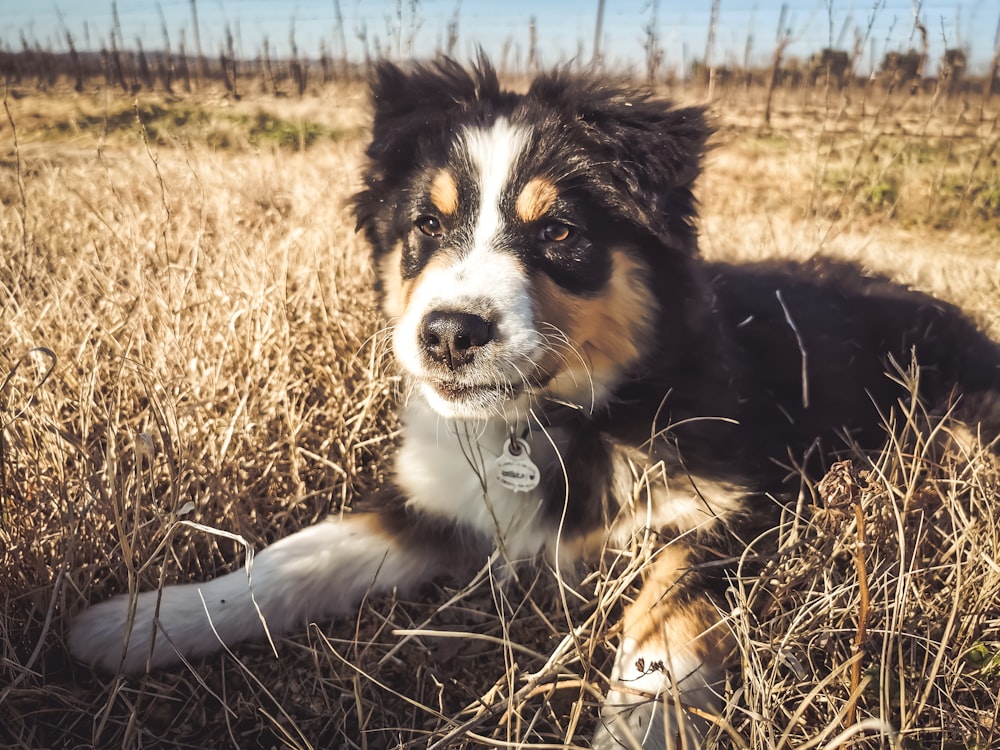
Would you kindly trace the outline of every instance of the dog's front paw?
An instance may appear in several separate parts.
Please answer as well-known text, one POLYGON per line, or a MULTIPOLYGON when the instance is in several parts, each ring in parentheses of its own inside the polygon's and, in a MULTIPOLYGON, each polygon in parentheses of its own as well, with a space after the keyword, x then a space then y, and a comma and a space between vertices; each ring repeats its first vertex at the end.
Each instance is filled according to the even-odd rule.
POLYGON ((694 650, 676 646, 672 654, 654 639, 643 644, 627 636, 619 646, 611 679, 611 688, 604 702, 592 746, 596 750, 661 750, 665 748, 683 748, 687 750, 703 747, 712 723, 706 717, 719 711, 721 673, 717 667, 694 650))
POLYGON ((639 697, 612 690, 608 695, 603 705, 599 722, 592 744, 593 750, 652 750, 666 747, 666 731, 668 727, 663 714, 663 705, 660 699, 653 697, 639 697))

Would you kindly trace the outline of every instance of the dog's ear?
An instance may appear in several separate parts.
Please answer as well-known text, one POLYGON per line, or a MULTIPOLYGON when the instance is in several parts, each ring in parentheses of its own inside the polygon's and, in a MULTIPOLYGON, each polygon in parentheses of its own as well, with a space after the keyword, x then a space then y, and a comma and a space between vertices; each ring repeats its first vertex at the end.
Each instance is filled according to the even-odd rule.
POLYGON ((386 61, 378 64, 372 81, 373 123, 373 138, 368 154, 371 159, 405 162, 412 158, 414 145, 419 134, 435 133, 435 126, 445 123, 457 113, 474 103, 498 98, 501 94, 495 71, 484 57, 480 57, 476 66, 469 70, 450 58, 441 59, 430 65, 415 65, 405 69, 386 61))
POLYGON ((600 174, 596 184, 604 188, 603 198, 610 208, 660 239, 679 249, 694 251, 694 221, 697 205, 692 191, 712 130, 706 121, 705 110, 699 107, 676 108, 669 103, 641 92, 554 75, 537 79, 529 92, 540 102, 558 103, 559 107, 573 116, 584 140, 594 155, 593 169, 600 174))
POLYGON ((365 227, 378 205, 415 166, 421 150, 429 141, 445 139, 456 116, 476 104, 500 100, 502 96, 496 73, 484 56, 480 55, 478 63, 469 70, 452 59, 445 58, 428 65, 398 66, 385 60, 376 65, 371 84, 373 115, 372 140, 366 152, 369 160, 364 176, 366 188, 355 196, 354 203, 358 229, 365 227))

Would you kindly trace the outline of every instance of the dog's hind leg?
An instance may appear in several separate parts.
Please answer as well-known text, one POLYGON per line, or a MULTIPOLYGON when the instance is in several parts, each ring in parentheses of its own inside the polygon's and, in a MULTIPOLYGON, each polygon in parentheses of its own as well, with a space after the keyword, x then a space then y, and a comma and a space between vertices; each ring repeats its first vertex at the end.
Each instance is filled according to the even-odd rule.
POLYGON ((604 702, 592 747, 596 750, 658 750, 662 748, 697 748, 703 746, 703 738, 710 725, 705 716, 717 714, 721 705, 722 664, 727 652, 728 632, 720 623, 717 609, 697 586, 696 576, 690 575, 688 551, 679 546, 662 548, 649 567, 640 593, 624 614, 621 637, 611 677, 611 688, 604 702))
POLYGON ((172 664, 183 658, 203 656, 245 640, 263 640, 266 630, 274 638, 314 620, 351 612, 368 591, 406 590, 444 571, 449 562, 425 545, 415 548, 407 533, 400 532, 401 522, 388 513, 358 513, 308 527, 271 545, 253 557, 250 566, 207 582, 170 586, 133 597, 123 594, 85 610, 72 624, 68 645, 74 658, 108 671, 135 673, 172 664))

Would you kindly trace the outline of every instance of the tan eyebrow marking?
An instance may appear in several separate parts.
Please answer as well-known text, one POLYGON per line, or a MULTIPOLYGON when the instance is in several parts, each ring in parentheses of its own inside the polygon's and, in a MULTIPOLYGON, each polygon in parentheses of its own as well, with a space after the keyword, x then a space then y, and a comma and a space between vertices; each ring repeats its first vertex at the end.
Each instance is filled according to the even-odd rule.
POLYGON ((435 207, 444 215, 452 215, 457 212, 459 203, 458 187, 452 174, 446 169, 442 169, 433 179, 430 191, 430 198, 435 207))
POLYGON ((544 216, 552 207, 558 196, 558 192, 553 182, 547 178, 539 176, 532 179, 527 183, 518 196, 515 206, 518 217, 526 223, 536 221, 544 216))

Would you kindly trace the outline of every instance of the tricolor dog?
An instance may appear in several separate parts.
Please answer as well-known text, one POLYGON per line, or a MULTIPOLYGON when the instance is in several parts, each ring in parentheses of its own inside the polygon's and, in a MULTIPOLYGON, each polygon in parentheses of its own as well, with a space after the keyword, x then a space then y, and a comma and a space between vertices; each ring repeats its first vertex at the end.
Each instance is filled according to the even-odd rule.
POLYGON ((411 590, 432 577, 477 570, 495 549, 506 565, 543 557, 564 572, 624 549, 642 548, 648 556, 636 596, 624 603, 617 653, 593 746, 661 748, 682 734, 696 743, 703 726, 686 711, 717 712, 730 634, 718 620, 729 562, 776 519, 781 500, 799 488, 786 467, 798 463, 817 473, 847 438, 876 449, 886 440, 881 416, 907 393, 886 371, 919 362, 920 397, 930 408, 981 400, 1000 389, 1000 348, 950 305, 831 260, 739 266, 705 262, 698 257, 694 187, 710 131, 701 108, 683 108, 612 82, 560 72, 538 76, 523 93, 503 89, 485 60, 470 70, 445 60, 427 66, 378 65, 373 82, 374 123, 361 190, 353 200, 357 223, 369 243, 394 355, 406 383, 393 485, 359 510, 288 536, 255 556, 250 579, 242 570, 205 583, 174 586, 138 595, 131 630, 127 596, 100 603, 77 616, 69 639, 73 655, 104 670, 136 673, 217 651, 221 645, 264 637, 261 615, 274 635, 353 610, 366 593, 411 590))

